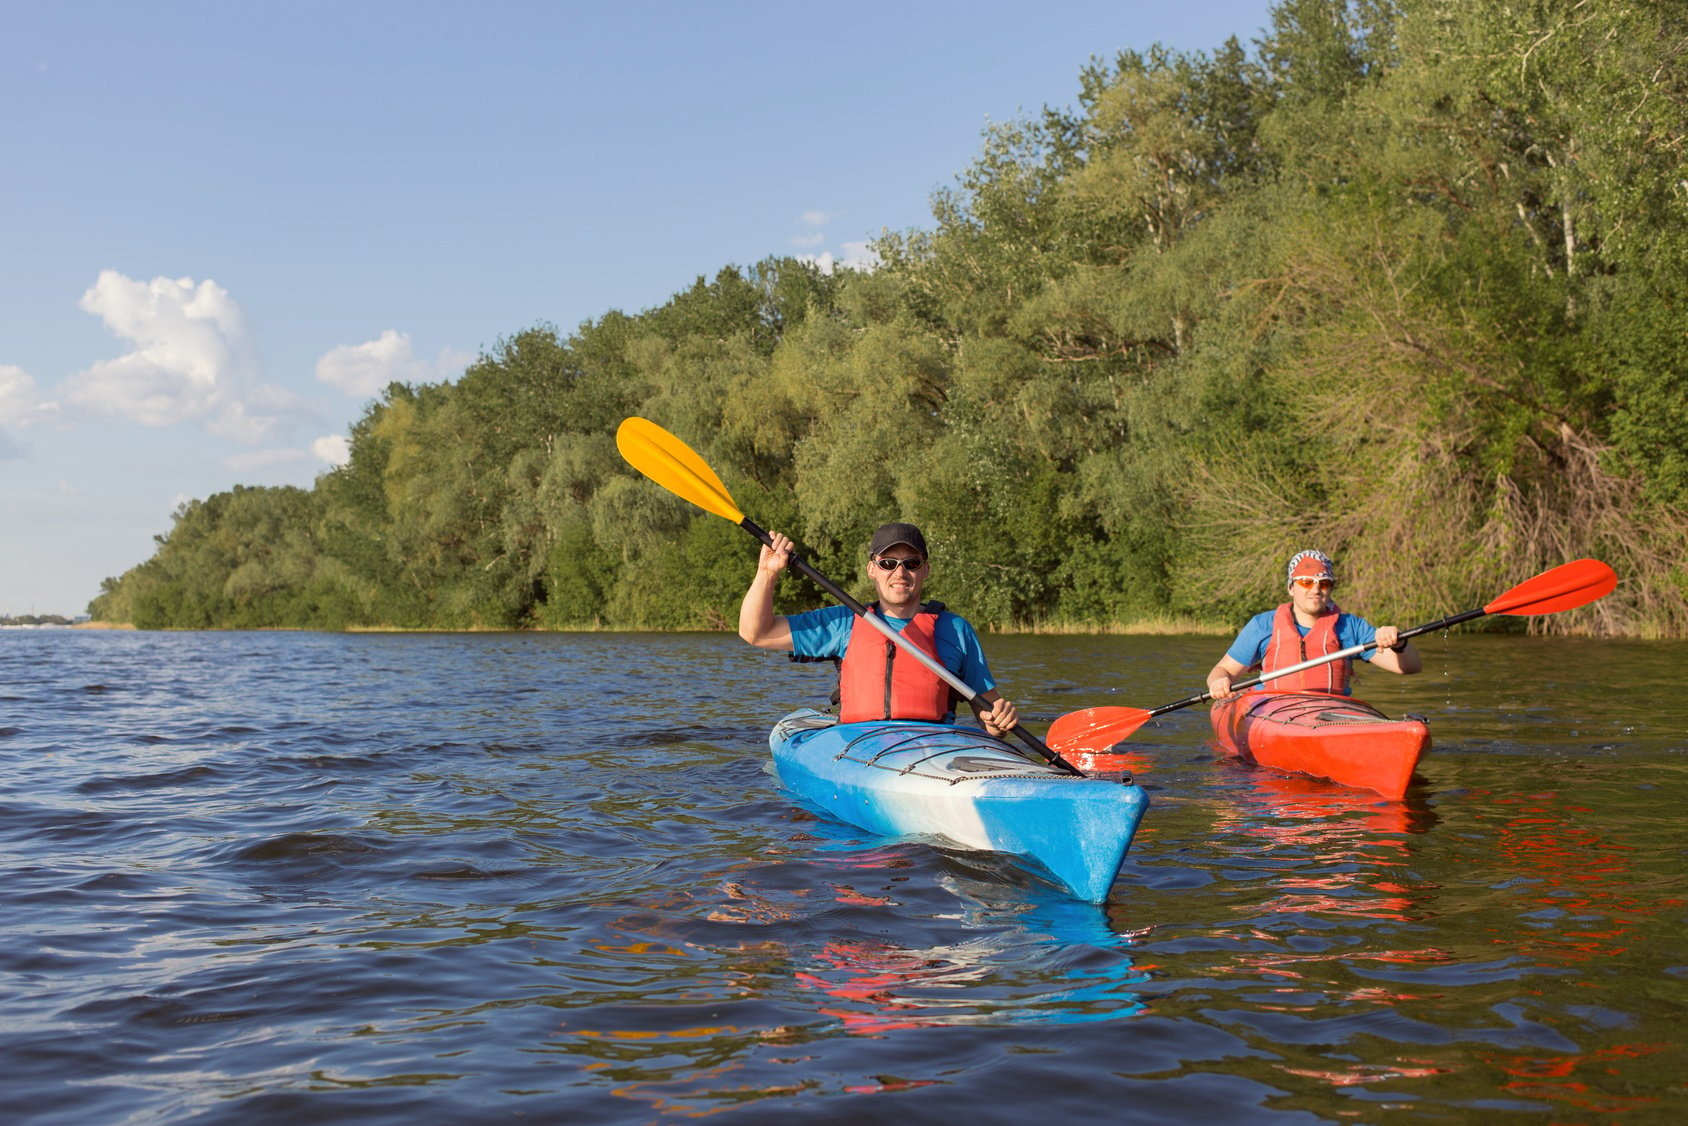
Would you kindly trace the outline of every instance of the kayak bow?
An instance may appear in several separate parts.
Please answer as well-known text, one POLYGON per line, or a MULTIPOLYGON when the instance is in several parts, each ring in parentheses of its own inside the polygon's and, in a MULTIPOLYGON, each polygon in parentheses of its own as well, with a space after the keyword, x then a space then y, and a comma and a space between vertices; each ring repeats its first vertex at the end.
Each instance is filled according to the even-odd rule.
POLYGON ((1301 773, 1355 787, 1374 790, 1393 800, 1403 797, 1416 764, 1431 744, 1427 722, 1415 715, 1394 721, 1372 706, 1349 697, 1320 693, 1246 692, 1215 703, 1210 716, 1217 741, 1227 751, 1248 761, 1283 771, 1301 773))
POLYGON ((786 787, 828 816, 883 835, 923 837, 951 847, 1007 853, 1042 868, 1074 896, 1092 903, 1104 902, 1148 802, 1143 789, 1127 781, 1075 776, 975 728, 897 720, 839 724, 833 716, 803 708, 778 721, 769 736, 776 772, 786 787))

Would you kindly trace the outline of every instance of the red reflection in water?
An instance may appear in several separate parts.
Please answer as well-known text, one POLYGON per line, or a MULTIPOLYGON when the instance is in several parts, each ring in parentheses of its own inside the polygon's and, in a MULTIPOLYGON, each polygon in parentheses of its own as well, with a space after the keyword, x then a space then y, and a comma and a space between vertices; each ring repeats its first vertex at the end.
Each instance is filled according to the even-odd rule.
POLYGON ((856 1094, 871 1094, 905 1090, 928 1086, 940 1085, 940 1080, 918 1080, 898 1079, 890 1077, 879 1077, 873 1085, 859 1085, 847 1086, 842 1089, 847 1093, 856 1094))
POLYGON ((832 888, 837 902, 848 905, 861 906, 885 906, 895 904, 895 900, 888 896, 878 896, 860 892, 846 885, 832 884, 832 888))
POLYGON ((1402 1064, 1355 1064, 1345 1069, 1323 1070, 1284 1068, 1285 1073, 1324 1081, 1336 1087, 1357 1086, 1381 1081, 1405 1078, 1426 1078, 1450 1073, 1451 1068, 1432 1066, 1429 1061, 1409 1061, 1402 1064), (1421 1063, 1425 1066, 1408 1066, 1412 1062, 1421 1063))
POLYGON ((1155 758, 1146 754, 1123 750, 1123 744, 1117 753, 1095 752, 1081 752, 1069 754, 1068 758, 1074 766, 1090 775, 1108 778, 1131 776, 1149 773, 1154 766, 1155 758))
MULTIPOLYGON (((1631 950, 1632 934, 1647 918, 1682 907, 1680 898, 1643 898, 1633 872, 1634 847, 1623 842, 1570 792, 1550 791, 1527 794, 1469 791, 1464 800, 1470 817, 1490 831, 1484 846, 1485 879, 1494 890, 1518 896, 1514 904, 1499 911, 1506 921, 1490 927, 1487 941, 1548 966, 1582 966, 1595 960, 1624 956, 1631 950)), ((1477 1056, 1511 1077, 1504 1090, 1574 1108, 1577 1115, 1625 1115, 1658 1107, 1661 1099, 1623 1093, 1625 1065, 1664 1052, 1680 1051, 1680 1045, 1664 1043, 1615 1044, 1582 1052, 1511 1054, 1485 1049, 1477 1056)))
POLYGON ((1321 779, 1250 769, 1244 800, 1236 804, 1237 820, 1251 820, 1264 836, 1290 843, 1346 848, 1355 844, 1378 844, 1404 849, 1406 843, 1396 837, 1423 831, 1428 818, 1425 811, 1400 800, 1383 799, 1374 794, 1336 786, 1321 779), (1273 822, 1261 822, 1258 815, 1263 811, 1271 815, 1273 822))
POLYGON ((815 955, 816 960, 837 971, 837 976, 798 971, 795 976, 797 983, 849 1004, 842 1006, 818 1005, 817 1010, 840 1021, 850 1032, 871 1035, 899 1029, 927 1027, 954 1022, 943 1018, 942 1010, 929 1001, 910 1001, 897 993, 920 987, 957 987, 986 975, 986 971, 929 951, 914 951, 887 943, 836 940, 827 942, 815 955))
MULTIPOLYGON (((1422 832, 1435 818, 1427 808, 1342 787, 1309 777, 1235 767, 1247 781, 1217 811, 1215 830, 1235 834, 1250 855, 1282 853, 1285 869, 1270 876, 1270 897, 1238 903, 1236 911, 1253 916, 1276 917, 1316 916, 1362 924, 1412 922, 1419 890, 1407 873, 1410 835, 1422 832)), ((1276 949, 1238 951, 1231 960, 1232 969, 1242 975, 1267 974, 1293 981, 1330 979, 1325 967, 1332 963, 1442 964, 1453 957, 1442 949, 1380 949, 1340 945, 1322 950, 1284 949, 1284 934, 1255 927, 1241 938, 1271 945, 1276 949)), ((1420 998, 1399 990, 1374 984, 1352 988, 1346 1000, 1388 1006, 1420 998)), ((1341 1071, 1343 1084, 1371 1082, 1404 1074, 1399 1068, 1375 1074, 1363 1066, 1341 1071)))
POLYGON ((1622 1044, 1572 1055, 1542 1056, 1484 1053, 1478 1057, 1515 1077, 1502 1088, 1522 1095, 1564 1104, 1592 1113, 1618 1115, 1657 1105, 1662 1101, 1656 1097, 1616 1094, 1608 1090, 1597 1090, 1596 1086, 1610 1086, 1609 1076, 1619 1075, 1622 1071, 1613 1063, 1643 1059, 1678 1046, 1665 1043, 1622 1044))
POLYGON ((1624 954, 1630 949, 1626 937, 1642 919, 1683 906, 1682 899, 1641 898, 1631 893, 1633 847, 1612 839, 1606 830, 1575 822, 1574 817, 1591 811, 1555 791, 1526 795, 1474 792, 1470 799, 1473 806, 1495 808, 1497 813, 1476 812, 1475 819, 1493 826, 1493 865, 1514 877, 1528 877, 1530 894, 1523 899, 1554 918, 1587 919, 1585 923, 1534 932, 1508 929, 1492 941, 1522 947, 1537 956, 1568 965, 1624 954))
POLYGON ((1408 921, 1412 890, 1400 879, 1387 878, 1387 869, 1403 866, 1407 857, 1407 835, 1422 830, 1407 803, 1369 796, 1310 778, 1250 770, 1247 790, 1219 811, 1216 828, 1317 857, 1317 867, 1300 866, 1273 881, 1282 894, 1262 904, 1251 904, 1242 909, 1277 914, 1300 913, 1408 921))

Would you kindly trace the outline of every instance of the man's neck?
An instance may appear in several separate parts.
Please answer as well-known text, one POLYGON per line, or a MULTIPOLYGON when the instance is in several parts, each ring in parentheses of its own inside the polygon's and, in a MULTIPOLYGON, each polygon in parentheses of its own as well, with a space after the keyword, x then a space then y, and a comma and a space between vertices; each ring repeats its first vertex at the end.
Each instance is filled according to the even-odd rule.
POLYGON ((921 603, 916 599, 901 603, 892 603, 882 599, 879 604, 882 613, 886 616, 902 619, 909 619, 915 616, 919 611, 921 603))

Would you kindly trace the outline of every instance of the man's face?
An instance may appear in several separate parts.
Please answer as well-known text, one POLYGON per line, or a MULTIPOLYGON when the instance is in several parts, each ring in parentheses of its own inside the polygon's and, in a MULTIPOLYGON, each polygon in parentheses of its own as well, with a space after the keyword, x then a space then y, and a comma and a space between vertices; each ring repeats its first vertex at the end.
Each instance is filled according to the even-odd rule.
POLYGON ((904 544, 895 544, 870 560, 869 568, 882 602, 893 603, 905 603, 918 600, 928 571, 927 561, 913 548, 904 544))
POLYGON ((1315 578, 1299 576, 1290 582, 1289 588, 1292 600, 1296 608, 1307 614, 1316 615, 1323 611, 1334 586, 1333 580, 1326 578, 1315 578))

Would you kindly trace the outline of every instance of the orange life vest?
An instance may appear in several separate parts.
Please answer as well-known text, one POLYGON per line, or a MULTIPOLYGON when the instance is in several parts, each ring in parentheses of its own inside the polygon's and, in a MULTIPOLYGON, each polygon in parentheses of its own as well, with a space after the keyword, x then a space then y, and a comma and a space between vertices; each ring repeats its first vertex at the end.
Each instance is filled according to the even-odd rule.
MULTIPOLYGON (((889 719, 940 721, 952 712, 952 690, 949 685, 858 615, 854 621, 851 636, 840 666, 840 722, 889 719)), ((927 603, 903 629, 900 634, 922 652, 938 660, 935 637, 940 603, 927 603)))
MULTIPOLYGON (((1269 676, 1273 669, 1288 667, 1313 658, 1337 652, 1342 648, 1336 634, 1336 624, 1342 612, 1333 604, 1318 617, 1308 633, 1303 637, 1296 624, 1292 603, 1284 603, 1275 610, 1271 636, 1262 663, 1263 674, 1269 676)), ((1344 658, 1292 674, 1263 681, 1260 688, 1269 691, 1309 691, 1348 694, 1352 660, 1344 658)))

